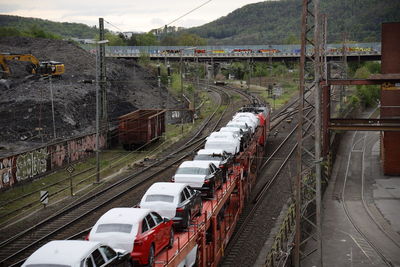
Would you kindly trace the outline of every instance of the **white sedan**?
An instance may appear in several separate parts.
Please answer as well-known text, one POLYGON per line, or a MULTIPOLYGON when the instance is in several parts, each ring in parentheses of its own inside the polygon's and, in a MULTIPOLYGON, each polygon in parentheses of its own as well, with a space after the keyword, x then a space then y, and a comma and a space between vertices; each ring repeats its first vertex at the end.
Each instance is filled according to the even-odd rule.
POLYGON ((130 266, 130 253, 127 251, 116 251, 110 247, 97 242, 93 242, 80 240, 58 240, 56 241, 52 241, 44 245, 37 250, 24 262, 23 267, 50 266, 70 267, 103 266, 130 266))
POLYGON ((192 218, 196 215, 200 215, 202 211, 202 201, 200 192, 191 188, 187 184, 179 183, 158 182, 153 184, 146 192, 142 198, 139 207, 154 210, 162 216, 173 220, 175 228, 184 229, 188 227, 192 218))

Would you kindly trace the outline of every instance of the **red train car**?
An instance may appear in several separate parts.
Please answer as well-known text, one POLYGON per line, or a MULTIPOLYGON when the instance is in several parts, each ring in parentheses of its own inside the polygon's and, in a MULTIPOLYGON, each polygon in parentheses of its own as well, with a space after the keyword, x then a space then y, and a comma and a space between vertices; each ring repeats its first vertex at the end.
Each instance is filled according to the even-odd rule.
POLYGON ((165 116, 166 110, 149 110, 142 109, 123 115, 118 118, 119 122, 118 131, 119 141, 125 149, 131 149, 142 146, 160 138, 164 134, 165 130, 165 116))

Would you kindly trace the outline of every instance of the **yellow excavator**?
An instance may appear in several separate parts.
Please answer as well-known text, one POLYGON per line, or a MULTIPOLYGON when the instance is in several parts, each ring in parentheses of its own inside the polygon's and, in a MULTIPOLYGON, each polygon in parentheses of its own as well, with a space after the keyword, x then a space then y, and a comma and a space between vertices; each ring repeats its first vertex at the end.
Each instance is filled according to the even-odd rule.
POLYGON ((40 62, 36 57, 31 54, 18 54, 0 53, 0 65, 2 68, 3 76, 7 77, 11 75, 11 71, 7 63, 7 61, 13 60, 31 62, 27 67, 29 73, 38 75, 43 76, 58 76, 62 75, 65 71, 64 64, 60 62, 52 61, 44 61, 40 62))

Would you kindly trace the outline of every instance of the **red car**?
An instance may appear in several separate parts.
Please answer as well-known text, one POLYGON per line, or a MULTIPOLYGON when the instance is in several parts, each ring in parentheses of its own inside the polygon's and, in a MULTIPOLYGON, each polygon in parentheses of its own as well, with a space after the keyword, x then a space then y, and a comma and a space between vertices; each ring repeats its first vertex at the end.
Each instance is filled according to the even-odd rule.
POLYGON ((155 257, 158 253, 166 247, 172 247, 174 242, 173 221, 162 217, 157 213, 149 209, 131 208, 115 208, 110 210, 100 217, 90 232, 88 239, 91 241, 96 241, 101 242, 115 249, 119 249, 131 251, 131 258, 134 264, 153 266, 155 257))

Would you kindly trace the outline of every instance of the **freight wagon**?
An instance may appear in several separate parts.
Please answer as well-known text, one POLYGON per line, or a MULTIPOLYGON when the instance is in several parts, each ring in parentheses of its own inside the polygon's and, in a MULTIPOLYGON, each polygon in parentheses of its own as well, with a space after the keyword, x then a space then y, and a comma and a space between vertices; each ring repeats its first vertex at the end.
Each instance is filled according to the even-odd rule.
POLYGON ((119 142, 123 145, 124 149, 130 150, 136 147, 139 147, 154 141, 161 137, 165 131, 165 116, 166 110, 149 110, 142 109, 123 115, 118 118, 119 122, 118 130, 119 142))
POLYGON ((252 112, 256 113, 262 117, 261 123, 252 136, 250 143, 245 150, 236 156, 235 163, 230 167, 229 176, 221 189, 216 190, 215 198, 203 200, 203 208, 201 216, 193 218, 192 222, 187 231, 175 233, 173 247, 165 250, 160 254, 156 256, 155 263, 156 267, 166 266, 170 267, 179 266, 191 266, 195 263, 198 267, 215 266, 217 267, 223 256, 226 247, 233 234, 234 230, 244 206, 245 201, 249 196, 251 189, 255 182, 262 160, 264 154, 266 142, 265 141, 269 132, 269 108, 257 106, 242 108, 247 112, 252 112))

